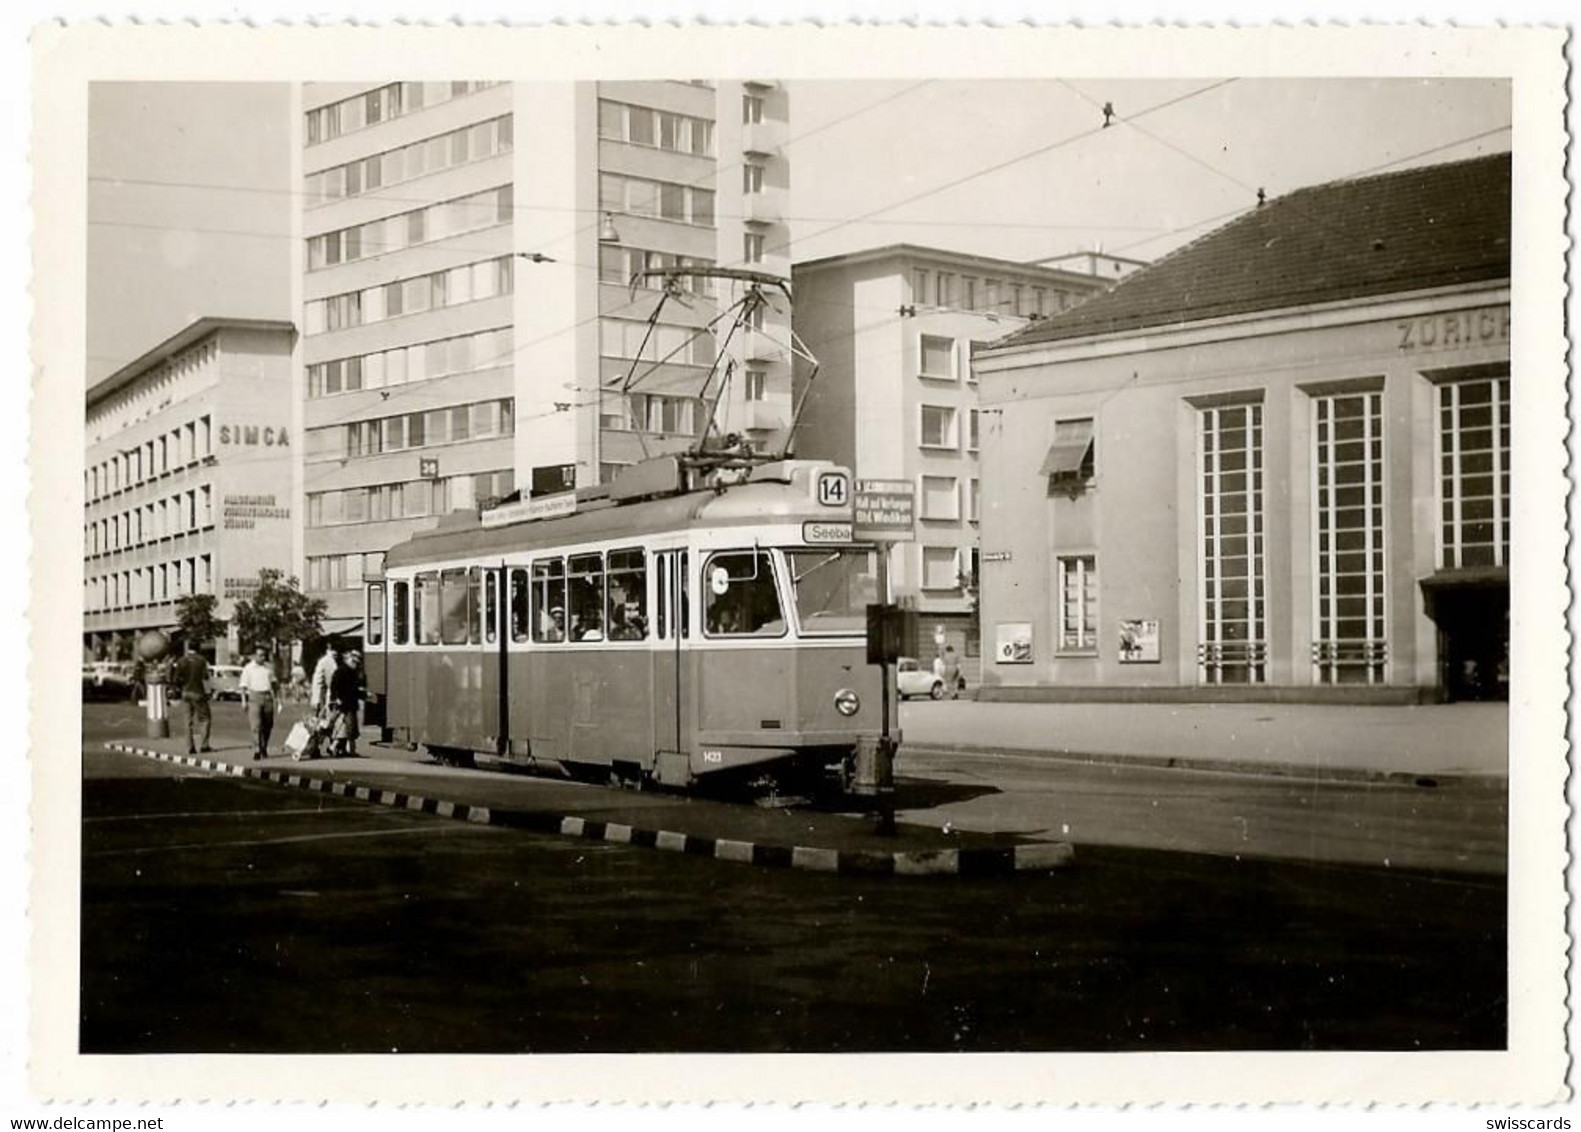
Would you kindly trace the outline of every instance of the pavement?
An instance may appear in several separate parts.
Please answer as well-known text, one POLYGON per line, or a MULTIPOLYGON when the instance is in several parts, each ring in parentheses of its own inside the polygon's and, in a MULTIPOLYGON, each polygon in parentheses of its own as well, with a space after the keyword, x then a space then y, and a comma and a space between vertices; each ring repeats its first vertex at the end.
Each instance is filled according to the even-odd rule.
POLYGON ((292 761, 277 745, 303 710, 287 706, 278 717, 272 756, 258 761, 251 757, 249 735, 221 708, 215 712, 211 752, 189 755, 179 709, 171 721, 172 739, 130 737, 105 743, 109 749, 219 773, 252 778, 480 824, 512 827, 628 844, 759 865, 861 875, 984 875, 1059 868, 1070 864, 1075 853, 1069 843, 1044 836, 983 831, 960 831, 901 820, 892 834, 879 834, 874 817, 797 807, 754 806, 659 791, 636 791, 515 773, 458 769, 429 762, 423 753, 362 743, 358 757, 292 761))
POLYGON ((911 701, 901 710, 904 739, 897 765, 904 772, 908 753, 953 752, 1026 756, 1091 762, 1215 770, 1327 780, 1508 777, 1508 705, 1499 703, 1404 706, 1281 704, 1016 703, 959 701, 911 701))

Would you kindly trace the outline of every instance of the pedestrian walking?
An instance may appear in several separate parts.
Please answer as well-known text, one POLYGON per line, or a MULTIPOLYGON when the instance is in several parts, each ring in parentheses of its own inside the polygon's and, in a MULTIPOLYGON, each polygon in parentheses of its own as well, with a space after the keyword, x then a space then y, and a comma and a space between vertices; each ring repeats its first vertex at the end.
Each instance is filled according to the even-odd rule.
POLYGON ((257 761, 267 757, 269 740, 274 722, 276 707, 277 676, 268 661, 267 651, 261 647, 254 650, 253 657, 243 668, 239 678, 239 686, 245 706, 252 738, 253 759, 257 761))
POLYGON ((187 640, 184 655, 177 663, 173 675, 186 711, 189 753, 209 752, 212 723, 210 706, 209 665, 200 652, 197 640, 187 640))
POLYGON ((359 735, 358 723, 361 703, 365 696, 365 691, 360 654, 353 649, 347 653, 342 664, 334 672, 331 679, 329 698, 333 713, 331 729, 331 752, 338 757, 356 756, 356 741, 359 735))
POLYGON ((298 703, 306 702, 308 698, 308 676, 300 661, 293 663, 290 674, 290 681, 288 694, 293 702, 298 703))
POLYGON ((339 666, 337 645, 333 642, 327 642, 325 652, 316 665, 312 676, 310 695, 310 706, 314 714, 327 714, 330 695, 330 687, 333 676, 339 666))
POLYGON ((942 658, 942 676, 949 698, 958 699, 961 681, 959 657, 952 646, 946 646, 942 658))

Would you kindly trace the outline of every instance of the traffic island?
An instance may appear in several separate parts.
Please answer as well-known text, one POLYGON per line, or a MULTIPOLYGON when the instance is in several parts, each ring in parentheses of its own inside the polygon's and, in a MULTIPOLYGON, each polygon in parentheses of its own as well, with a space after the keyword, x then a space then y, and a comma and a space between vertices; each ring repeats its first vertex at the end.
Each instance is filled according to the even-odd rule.
POLYGON ((744 864, 859 876, 995 876, 1060 869, 1074 864, 1074 846, 1064 842, 1034 842, 1001 834, 960 833, 902 822, 893 836, 877 835, 870 821, 849 815, 772 811, 669 794, 632 794, 596 786, 449 770, 385 759, 328 760, 297 763, 230 761, 218 754, 192 755, 146 743, 111 740, 105 749, 219 774, 245 778, 476 824, 656 849, 744 864), (795 838, 783 827, 799 826, 795 838))

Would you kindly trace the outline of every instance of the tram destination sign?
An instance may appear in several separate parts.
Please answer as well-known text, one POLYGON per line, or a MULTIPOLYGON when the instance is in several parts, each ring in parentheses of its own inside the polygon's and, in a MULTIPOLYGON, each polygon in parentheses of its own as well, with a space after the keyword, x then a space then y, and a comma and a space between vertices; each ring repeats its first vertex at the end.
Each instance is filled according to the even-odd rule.
POLYGON ((915 537, 915 485, 908 480, 858 480, 854 497, 854 538, 858 541, 913 541, 915 537))

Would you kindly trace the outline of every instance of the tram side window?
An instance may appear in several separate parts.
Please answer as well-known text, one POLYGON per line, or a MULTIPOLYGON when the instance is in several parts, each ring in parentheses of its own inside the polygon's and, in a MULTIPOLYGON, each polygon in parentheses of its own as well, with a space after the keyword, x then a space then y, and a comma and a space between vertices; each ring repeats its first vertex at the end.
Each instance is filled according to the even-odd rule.
POLYGON ((644 640, 647 636, 646 585, 646 553, 640 549, 610 550, 607 559, 607 615, 608 635, 611 640, 644 640))
POLYGON ((708 559, 702 574, 706 591, 705 622, 708 636, 740 637, 744 636, 775 637, 785 635, 786 624, 775 584, 772 560, 768 553, 760 551, 715 554, 708 559))
POLYGON ((533 640, 538 643, 558 643, 566 640, 566 595, 565 566, 562 558, 534 561, 532 568, 532 624, 533 640))
POLYGON ((418 574, 416 581, 416 598, 414 608, 414 635, 416 643, 422 645, 439 644, 441 621, 440 614, 440 577, 435 571, 418 574))
POLYGON ((527 640, 530 634, 530 591, 528 571, 524 568, 512 568, 509 572, 509 600, 511 641, 522 642, 527 640))
POLYGON ((474 566, 467 570, 467 605, 466 610, 468 643, 479 644, 482 640, 480 620, 483 593, 482 586, 482 568, 474 566))
POLYGON ((441 572, 442 618, 441 640, 446 644, 467 644, 469 633, 469 602, 468 571, 464 569, 448 569, 441 572))
POLYGON ((393 644, 405 645, 409 638, 409 584, 405 581, 395 581, 392 588, 391 615, 393 644))
POLYGON ((604 580, 603 555, 598 553, 571 556, 568 561, 568 587, 570 624, 569 639, 575 641, 600 641, 606 639, 602 617, 604 604, 604 580))
POLYGON ((367 626, 366 643, 371 647, 382 646, 384 635, 384 587, 381 583, 366 587, 366 616, 367 626))

